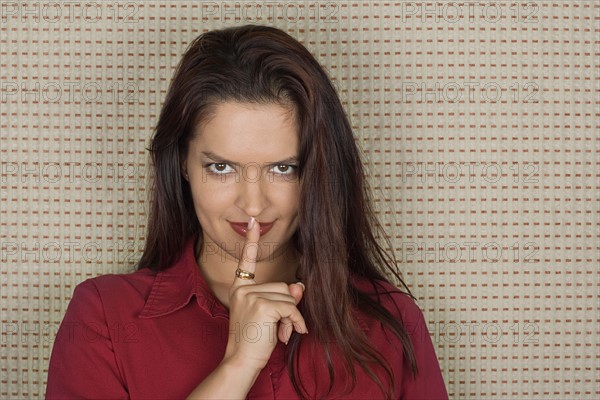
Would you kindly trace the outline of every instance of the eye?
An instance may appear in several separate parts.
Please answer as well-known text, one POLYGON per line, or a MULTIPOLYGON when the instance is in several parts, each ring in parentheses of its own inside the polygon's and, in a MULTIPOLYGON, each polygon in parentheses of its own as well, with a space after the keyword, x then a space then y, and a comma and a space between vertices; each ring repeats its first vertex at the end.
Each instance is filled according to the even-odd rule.
POLYGON ((230 173, 234 170, 227 164, 225 163, 209 163, 211 164, 206 164, 205 167, 208 171, 210 173, 220 175, 230 173), (229 170, 226 169, 229 168, 229 170))
POLYGON ((273 167, 274 172, 280 175, 290 175, 294 173, 297 167, 293 165, 281 164, 273 167))

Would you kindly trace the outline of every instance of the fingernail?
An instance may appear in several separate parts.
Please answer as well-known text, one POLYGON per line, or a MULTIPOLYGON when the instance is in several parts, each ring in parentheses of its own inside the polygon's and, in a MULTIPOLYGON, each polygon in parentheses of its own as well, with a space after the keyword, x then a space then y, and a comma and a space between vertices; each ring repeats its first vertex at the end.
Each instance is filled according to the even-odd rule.
POLYGON ((304 292, 306 288, 304 284, 301 282, 296 282, 296 284, 301 286, 303 291, 304 292))
POLYGON ((250 219, 247 226, 247 229, 252 229, 254 225, 255 221, 255 218, 254 217, 250 217, 250 219))

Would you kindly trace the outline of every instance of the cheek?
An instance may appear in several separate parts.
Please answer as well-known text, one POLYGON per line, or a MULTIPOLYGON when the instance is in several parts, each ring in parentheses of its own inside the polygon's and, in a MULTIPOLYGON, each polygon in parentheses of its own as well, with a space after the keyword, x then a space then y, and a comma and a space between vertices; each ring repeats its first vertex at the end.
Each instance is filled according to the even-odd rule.
POLYGON ((218 215, 229 206, 231 194, 221 186, 219 187, 210 187, 213 185, 201 184, 192 186, 192 194, 195 209, 199 219, 207 218, 213 215, 218 215))
POLYGON ((300 190, 299 185, 287 185, 289 186, 282 187, 281 190, 277 191, 274 200, 278 206, 281 211, 282 212, 291 216, 295 216, 298 212, 299 206, 299 202, 300 190))

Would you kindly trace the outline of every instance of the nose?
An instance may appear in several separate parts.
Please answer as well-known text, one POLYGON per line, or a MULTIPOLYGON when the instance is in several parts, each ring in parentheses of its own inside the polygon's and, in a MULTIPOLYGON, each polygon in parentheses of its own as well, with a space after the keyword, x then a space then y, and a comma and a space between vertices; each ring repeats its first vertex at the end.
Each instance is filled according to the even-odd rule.
POLYGON ((243 176, 237 184, 238 190, 236 202, 236 206, 245 212, 246 215, 251 216, 256 216, 261 215, 263 211, 269 206, 268 192, 268 185, 264 176, 260 173, 256 174, 251 174, 243 176))

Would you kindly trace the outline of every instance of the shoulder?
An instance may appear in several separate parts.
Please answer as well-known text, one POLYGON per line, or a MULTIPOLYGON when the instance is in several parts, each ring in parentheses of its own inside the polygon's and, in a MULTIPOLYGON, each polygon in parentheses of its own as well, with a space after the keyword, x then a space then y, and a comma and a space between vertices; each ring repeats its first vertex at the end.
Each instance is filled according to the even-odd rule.
POLYGON ((87 279, 76 286, 69 304, 69 309, 73 310, 92 307, 101 307, 103 312, 107 317, 112 314, 118 311, 122 312, 128 309, 133 313, 137 310, 139 313, 150 293, 155 277, 154 273, 149 270, 140 270, 135 272, 120 274, 107 274, 87 279))
POLYGON ((413 298, 413 297, 396 286, 387 281, 381 280, 371 280, 364 278, 355 278, 353 281, 356 288, 361 292, 368 295, 372 298, 377 300, 389 312, 394 316, 401 319, 405 325, 411 325, 416 326, 421 324, 424 318, 423 313, 419 306, 413 298))
MULTIPOLYGON (((389 311, 392 315, 401 321, 410 339, 414 360, 418 369, 418 373, 416 377, 404 373, 404 365, 399 373, 401 377, 400 390, 403 398, 436 399, 448 399, 447 393, 429 330, 425 321, 423 313, 418 305, 412 297, 387 281, 360 279, 355 286, 359 291, 370 296, 375 299, 389 311)), ((380 341, 386 346, 390 341, 380 341)))
POLYGON ((146 269, 128 273, 118 274, 107 274, 87 279, 76 286, 74 293, 96 291, 101 295, 117 294, 122 295, 147 294, 155 279, 155 274, 151 271, 146 269))

